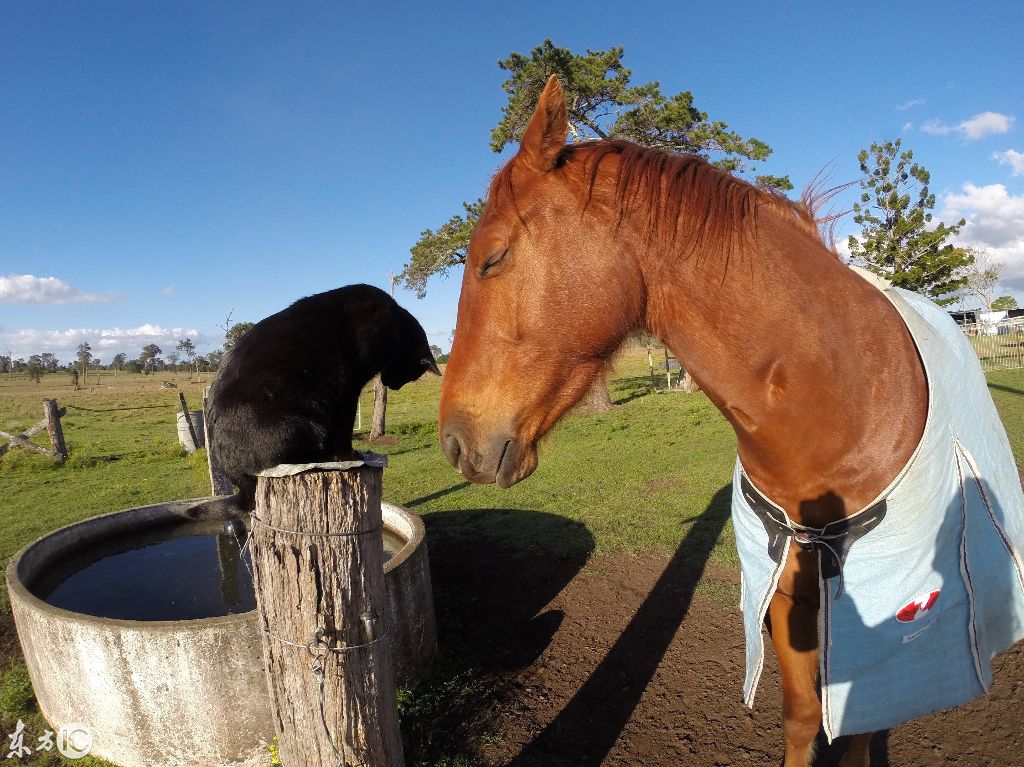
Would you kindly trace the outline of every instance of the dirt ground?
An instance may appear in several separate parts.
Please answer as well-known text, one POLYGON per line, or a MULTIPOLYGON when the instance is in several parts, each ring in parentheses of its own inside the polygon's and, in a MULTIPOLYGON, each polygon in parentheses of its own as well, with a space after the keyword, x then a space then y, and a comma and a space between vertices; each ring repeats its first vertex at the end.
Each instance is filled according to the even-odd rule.
MULTIPOLYGON (((452 527, 440 516, 427 524, 435 533, 431 554, 444 643, 465 647, 467 677, 486 682, 450 710, 452 732, 466 735, 456 748, 482 765, 621 765, 625 767, 760 765, 775 767, 782 763, 781 693, 774 655, 770 652, 753 712, 742 705, 743 639, 740 611, 731 604, 738 577, 735 573, 710 571, 711 588, 693 589, 703 564, 682 546, 674 557, 657 554, 588 558, 583 545, 578 555, 566 557, 501 550, 501 540, 473 541, 451 533, 452 527), (496 556, 481 562, 481 545, 496 556)), ((995 682, 988 697, 875 735, 872 767, 917 767, 933 765, 972 767, 1024 767, 1024 642, 994 660, 995 682)), ((827 746, 820 734, 817 767, 836 764, 843 742, 827 746)), ((570 543, 583 531, 558 522, 547 533, 570 543)), ((416 736, 407 747, 407 760, 416 761, 416 736)))

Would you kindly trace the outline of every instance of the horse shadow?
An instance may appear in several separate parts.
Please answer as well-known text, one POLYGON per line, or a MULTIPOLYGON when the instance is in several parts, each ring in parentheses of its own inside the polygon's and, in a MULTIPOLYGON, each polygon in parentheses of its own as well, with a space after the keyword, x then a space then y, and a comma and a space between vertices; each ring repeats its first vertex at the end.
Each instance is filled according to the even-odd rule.
POLYGON ((600 664, 550 724, 520 751, 510 764, 516 767, 554 764, 571 744, 576 765, 599 765, 604 761, 621 734, 653 677, 688 611, 710 555, 730 515, 732 488, 731 482, 715 494, 703 513, 697 517, 652 589, 600 664), (600 711, 600 726, 595 726, 595 715, 600 711))
MULTIPOLYGON (((442 763, 452 755, 472 752, 482 733, 492 732, 503 702, 514 694, 511 671, 530 665, 541 655, 564 620, 563 612, 544 608, 581 572, 594 550, 595 540, 584 524, 558 515, 522 509, 502 508, 437 511, 424 515, 438 628, 438 654, 425 677, 414 690, 399 695, 405 756, 408 763, 442 763)), ((462 483, 407 504, 418 504, 462 489, 462 483)))

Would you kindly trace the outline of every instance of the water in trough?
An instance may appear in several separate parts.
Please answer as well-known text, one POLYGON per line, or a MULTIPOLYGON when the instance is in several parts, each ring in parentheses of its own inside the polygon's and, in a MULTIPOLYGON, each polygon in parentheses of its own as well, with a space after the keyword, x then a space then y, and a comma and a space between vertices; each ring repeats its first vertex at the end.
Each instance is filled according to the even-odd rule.
MULTIPOLYGON (((248 551, 240 557, 240 540, 225 531, 224 521, 209 520, 159 526, 95 544, 62 560, 30 586, 36 596, 57 607, 99 617, 130 620, 187 620, 247 612, 256 608, 248 551)), ((390 530, 384 530, 384 562, 396 555, 405 542, 390 530)))

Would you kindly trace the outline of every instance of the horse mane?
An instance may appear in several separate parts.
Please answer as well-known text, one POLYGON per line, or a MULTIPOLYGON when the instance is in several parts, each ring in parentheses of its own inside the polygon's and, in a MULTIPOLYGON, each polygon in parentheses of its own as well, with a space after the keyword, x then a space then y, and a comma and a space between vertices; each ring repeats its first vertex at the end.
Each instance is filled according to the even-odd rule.
MULTIPOLYGON (((618 170, 612 181, 611 200, 619 226, 627 215, 644 215, 643 225, 649 245, 667 252, 679 249, 702 258, 720 256, 726 258, 751 243, 755 235, 758 217, 764 211, 783 216, 825 243, 815 218, 816 198, 809 190, 798 204, 777 193, 759 188, 715 166, 697 155, 673 153, 620 140, 603 140, 566 145, 558 159, 560 167, 580 159, 586 184, 581 202, 584 210, 590 205, 599 186, 607 183, 599 174, 601 163, 612 154, 619 158, 618 170)), ((511 190, 511 183, 506 179, 507 189, 511 190)))

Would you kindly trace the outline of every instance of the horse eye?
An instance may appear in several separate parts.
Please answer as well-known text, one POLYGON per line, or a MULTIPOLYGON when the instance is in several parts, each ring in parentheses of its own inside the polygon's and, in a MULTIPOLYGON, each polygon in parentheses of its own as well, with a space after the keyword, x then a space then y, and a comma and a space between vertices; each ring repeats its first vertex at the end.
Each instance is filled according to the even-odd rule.
POLYGON ((484 260, 479 273, 481 277, 486 276, 505 256, 508 252, 508 247, 500 250, 490 253, 484 260))

